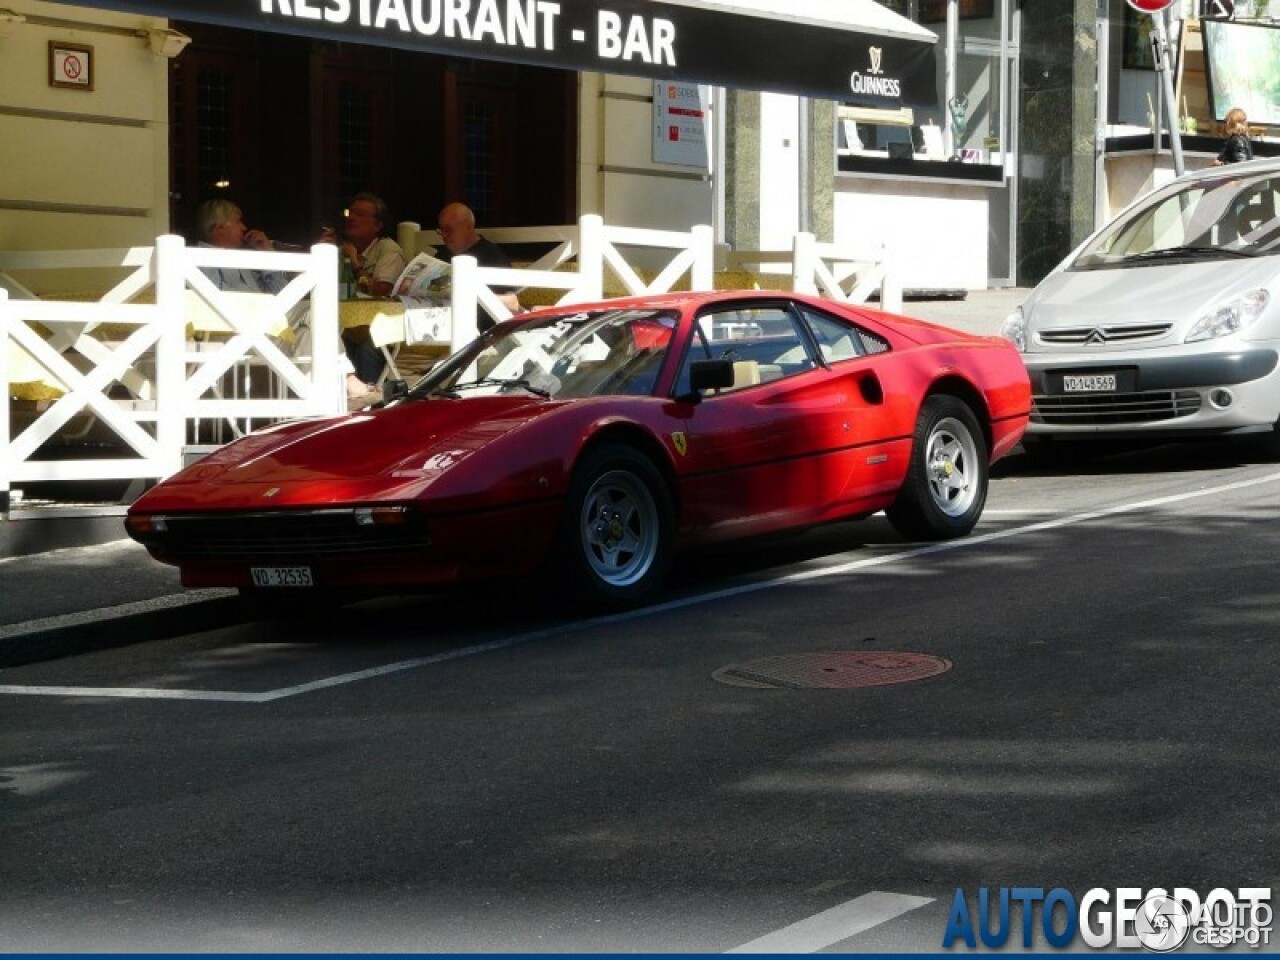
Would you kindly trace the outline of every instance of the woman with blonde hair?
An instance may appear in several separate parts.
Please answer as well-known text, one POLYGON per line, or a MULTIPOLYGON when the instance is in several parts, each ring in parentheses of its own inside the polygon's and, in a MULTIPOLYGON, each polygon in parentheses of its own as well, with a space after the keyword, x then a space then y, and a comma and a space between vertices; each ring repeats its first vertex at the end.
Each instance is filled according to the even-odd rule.
POLYGON ((1213 165, 1219 165, 1252 160, 1253 155, 1249 137, 1249 131, 1246 113, 1242 108, 1234 107, 1227 112, 1224 122, 1224 131, 1225 141, 1223 147, 1213 165))

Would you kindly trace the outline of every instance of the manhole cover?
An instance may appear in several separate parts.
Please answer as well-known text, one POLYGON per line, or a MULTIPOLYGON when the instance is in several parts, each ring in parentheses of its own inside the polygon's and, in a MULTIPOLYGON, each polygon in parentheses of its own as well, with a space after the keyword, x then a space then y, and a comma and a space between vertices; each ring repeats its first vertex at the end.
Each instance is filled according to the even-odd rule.
POLYGON ((953 664, 948 660, 931 655, 886 651, 859 651, 855 652, 826 652, 775 656, 723 667, 713 672, 713 679, 726 684, 743 687, 807 689, 811 688, 844 689, 892 684, 924 679, 948 671, 953 664))

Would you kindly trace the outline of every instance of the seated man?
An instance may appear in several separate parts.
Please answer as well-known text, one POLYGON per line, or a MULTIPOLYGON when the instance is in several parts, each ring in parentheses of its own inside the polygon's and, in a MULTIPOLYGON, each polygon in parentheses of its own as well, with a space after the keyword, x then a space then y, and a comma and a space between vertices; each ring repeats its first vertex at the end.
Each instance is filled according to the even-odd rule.
MULTIPOLYGON (((406 264, 404 253, 396 241, 384 235, 390 216, 387 206, 379 197, 370 193, 361 193, 353 197, 347 209, 344 226, 344 240, 339 246, 339 255, 352 267, 360 291, 372 297, 387 297, 406 264)), ((385 358, 368 338, 367 329, 361 328, 361 333, 344 330, 343 337, 347 352, 359 378, 370 385, 377 382, 385 367, 385 358)), ((322 231, 321 242, 337 242, 336 235, 330 227, 322 231)))
MULTIPOLYGON (((274 246, 270 238, 260 230, 249 230, 243 222, 241 209, 234 203, 224 198, 214 198, 202 204, 197 211, 197 226, 201 239, 199 246, 239 249, 246 247, 259 250, 272 250, 274 246)), ((283 273, 229 268, 206 267, 203 271, 219 289, 232 292, 246 292, 276 294, 286 285, 287 278, 283 273)), ((368 405, 379 398, 370 382, 355 375, 348 357, 340 358, 345 372, 346 388, 349 404, 353 409, 368 405)), ((307 342, 303 350, 309 350, 309 337, 303 332, 302 339, 307 342)))
MULTIPOLYGON (((197 210, 197 227, 200 239, 199 246, 236 250, 247 248, 265 251, 274 249, 271 239, 261 230, 249 229, 243 221, 241 208, 226 198, 215 198, 204 202, 197 210)), ((250 292, 276 294, 285 286, 286 277, 278 272, 259 271, 225 267, 207 267, 202 270, 220 290, 250 292)))
MULTIPOLYGON (((467 255, 475 257, 480 266, 489 267, 510 268, 511 262, 499 246, 480 235, 477 231, 474 213, 470 208, 458 201, 445 206, 438 215, 438 229, 446 249, 435 254, 441 261, 450 262, 454 256, 467 255)), ((513 313, 519 312, 521 308, 514 288, 503 287, 494 289, 502 303, 513 313)), ((478 319, 479 330, 483 332, 494 325, 495 319, 485 311, 478 319)))

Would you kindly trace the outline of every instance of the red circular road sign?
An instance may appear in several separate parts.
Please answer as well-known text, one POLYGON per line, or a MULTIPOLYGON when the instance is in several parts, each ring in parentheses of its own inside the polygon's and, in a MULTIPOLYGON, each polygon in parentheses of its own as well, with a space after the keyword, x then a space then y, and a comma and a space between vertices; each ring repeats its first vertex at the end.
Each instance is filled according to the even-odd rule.
POLYGON ((1137 11, 1150 14, 1160 12, 1172 5, 1173 0, 1127 0, 1128 4, 1137 11))

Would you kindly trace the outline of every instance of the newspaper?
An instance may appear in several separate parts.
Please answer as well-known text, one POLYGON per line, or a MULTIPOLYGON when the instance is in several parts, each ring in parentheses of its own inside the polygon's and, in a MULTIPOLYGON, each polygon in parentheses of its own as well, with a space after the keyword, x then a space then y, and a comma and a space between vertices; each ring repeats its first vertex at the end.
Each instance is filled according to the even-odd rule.
POLYGON ((393 286, 393 296, 399 298, 404 307, 405 342, 410 344, 426 342, 449 342, 451 325, 450 296, 450 264, 423 253, 414 257, 406 266, 393 286))
POLYGON ((393 285, 393 296, 408 300, 429 300, 435 305, 442 305, 448 301, 451 265, 425 253, 421 253, 414 257, 406 266, 393 285))

